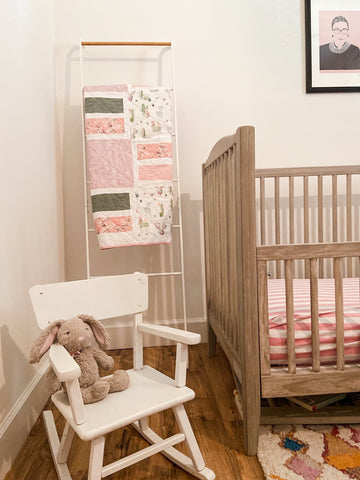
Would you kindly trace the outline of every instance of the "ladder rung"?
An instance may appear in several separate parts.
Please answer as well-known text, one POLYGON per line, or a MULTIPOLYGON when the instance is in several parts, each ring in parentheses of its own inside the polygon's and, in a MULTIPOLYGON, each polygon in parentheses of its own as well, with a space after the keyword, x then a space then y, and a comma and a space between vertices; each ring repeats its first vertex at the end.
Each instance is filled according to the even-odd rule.
MULTIPOLYGON (((177 178, 173 178, 172 181, 174 182, 178 182, 178 179, 177 178)), ((90 183, 89 179, 88 181, 87 179, 86 184, 89 185, 90 183)))
MULTIPOLYGON (((88 228, 88 232, 95 232, 95 229, 93 228, 88 228)), ((172 225, 172 228, 180 228, 180 225, 172 225)))
POLYGON ((151 273, 147 273, 148 278, 149 277, 158 276, 170 276, 174 275, 174 276, 178 275, 182 275, 183 272, 179 271, 177 272, 167 272, 151 273))
MULTIPOLYGON (((150 273, 142 272, 145 273, 148 277, 163 276, 170 276, 175 275, 173 276, 182 275, 182 272, 180 271, 178 272, 164 272, 154 273, 150 273)), ((98 278, 100 276, 91 276, 89 277, 90 279, 94 278, 98 278)))

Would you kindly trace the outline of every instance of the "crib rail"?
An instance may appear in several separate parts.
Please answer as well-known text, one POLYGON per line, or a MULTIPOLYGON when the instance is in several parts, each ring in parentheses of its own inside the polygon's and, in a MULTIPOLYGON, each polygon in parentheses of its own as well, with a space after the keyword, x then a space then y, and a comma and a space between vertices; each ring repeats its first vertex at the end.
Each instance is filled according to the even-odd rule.
MULTIPOLYGON (((258 169, 255 173, 258 184, 259 206, 259 228, 258 243, 262 245, 273 244, 287 244, 319 242, 358 241, 355 235, 354 222, 359 212, 360 199, 355 202, 352 196, 352 185, 355 179, 360 182, 360 165, 350 166, 316 167, 266 169, 258 169), (345 235, 341 239, 339 232, 343 231, 345 235), (328 238, 325 237, 328 230, 328 238)), ((346 274, 349 278, 354 275, 352 260, 348 258, 346 264, 346 274)), ((276 260, 275 278, 282 278, 284 274, 280 267, 280 261, 276 260)), ((310 277, 310 263, 306 258, 304 269, 305 279, 310 277)), ((320 258, 319 267, 320 278, 325 278, 324 261, 320 258)))
MULTIPOLYGON (((285 387, 288 395, 297 395, 300 379, 306 380, 311 387, 310 392, 314 393, 322 393, 326 390, 341 391, 352 391, 351 381, 355 392, 359 386, 354 384, 354 373, 359 381, 360 368, 352 365, 346 365, 344 342, 343 278, 342 257, 358 258, 360 254, 360 242, 339 242, 327 244, 284 245, 274 246, 257 246, 259 319, 262 387, 263 396, 273 396, 278 387, 279 375, 282 376, 283 386, 280 390, 283 395, 285 387), (320 383, 315 379, 313 384, 309 376, 310 368, 297 367, 295 351, 294 316, 293 296, 294 262, 304 258, 309 262, 310 268, 311 335, 312 347, 312 360, 311 373, 318 374, 320 371, 328 376, 325 387, 323 377, 320 383), (285 265, 286 318, 287 334, 287 372, 282 368, 271 368, 270 359, 269 328, 268 302, 267 293, 268 271, 267 262, 272 260, 283 261, 285 265), (336 348, 336 365, 331 367, 321 366, 320 357, 319 323, 318 310, 318 295, 319 261, 325 258, 329 258, 333 264, 335 288, 336 348)), ((300 386, 301 394, 304 395, 304 387, 300 386)), ((275 396, 281 396, 278 392, 275 396)))

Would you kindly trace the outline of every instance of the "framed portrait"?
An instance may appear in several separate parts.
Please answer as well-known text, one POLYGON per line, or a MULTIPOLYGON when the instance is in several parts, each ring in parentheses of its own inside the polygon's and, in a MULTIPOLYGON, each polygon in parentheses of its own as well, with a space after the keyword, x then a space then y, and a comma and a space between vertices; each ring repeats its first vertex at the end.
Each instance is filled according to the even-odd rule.
POLYGON ((306 45, 306 93, 334 92, 356 92, 360 90, 360 0, 305 0, 305 23, 306 45))

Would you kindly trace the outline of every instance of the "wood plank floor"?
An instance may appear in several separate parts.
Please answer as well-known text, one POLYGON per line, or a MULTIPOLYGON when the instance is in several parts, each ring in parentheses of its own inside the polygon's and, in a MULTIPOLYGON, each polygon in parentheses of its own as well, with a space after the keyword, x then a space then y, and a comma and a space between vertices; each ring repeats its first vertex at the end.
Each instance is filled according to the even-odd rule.
MULTIPOLYGON (((221 348, 217 346, 217 356, 211 360, 207 354, 207 345, 201 344, 189 348, 189 365, 187 385, 196 392, 196 398, 186 404, 186 409, 205 460, 206 465, 214 471, 218 480, 263 480, 263 473, 256 457, 248 457, 244 454, 242 429, 233 396, 234 382, 228 362, 221 348)), ((4 480, 53 480, 57 479, 46 437, 43 421, 40 416, 4 480)), ((114 480, 160 480, 164 479, 187 480, 194 478, 164 458, 160 453, 107 478, 114 480)), ((105 456, 104 463, 108 463, 148 445, 131 426, 106 436, 105 456)), ((73 480, 86 480, 89 454, 89 442, 85 442, 75 437, 68 463, 73 480)), ((175 347, 152 347, 144 349, 144 362, 158 369, 161 364, 163 373, 174 375, 175 347)), ((170 435, 176 431, 172 412, 168 411, 151 417, 150 424, 160 435, 170 435)), ((109 352, 115 360, 115 368, 132 368, 131 350, 116 350, 109 352)), ((49 401, 45 408, 53 410, 58 431, 62 431, 64 423, 57 410, 49 401)))

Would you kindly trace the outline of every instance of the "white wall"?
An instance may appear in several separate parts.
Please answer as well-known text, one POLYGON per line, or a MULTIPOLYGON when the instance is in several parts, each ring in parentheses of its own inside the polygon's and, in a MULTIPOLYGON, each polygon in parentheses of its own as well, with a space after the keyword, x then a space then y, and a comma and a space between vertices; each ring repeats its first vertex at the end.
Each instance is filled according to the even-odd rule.
MULTIPOLYGON (((256 167, 297 166, 350 163, 357 163, 360 144, 358 117, 360 102, 360 93, 305 94, 304 0, 230 0, 174 1, 164 0, 120 2, 116 0, 108 0, 104 3, 86 0, 62 0, 55 2, 56 32, 59 94, 62 99, 61 105, 63 129, 64 165, 68 165, 65 191, 71 206, 65 204, 67 263, 67 273, 70 278, 82 278, 85 273, 82 197, 80 100, 79 95, 77 45, 80 38, 87 40, 148 41, 172 40, 175 44, 175 57, 181 185, 183 211, 188 317, 199 318, 204 316, 202 299, 200 214, 202 209, 201 167, 213 145, 221 136, 233 133, 240 124, 253 124, 256 128, 256 167)), ((128 81, 120 76, 107 81, 119 83, 128 81)), ((123 263, 112 262, 120 272, 123 263)), ((115 259, 115 253, 106 253, 107 258, 115 259)))
MULTIPOLYGON (((360 94, 305 94, 304 0, 223 0, 184 0, 180 2, 164 0, 120 2, 116 0, 97 1, 93 0, 36 0, 6 0, 2 7, 2 26, 0 34, 2 48, 0 81, 2 114, 0 118, 2 234, 0 244, 1 271, 0 290, 0 479, 7 469, 42 406, 44 394, 38 383, 42 369, 28 364, 29 349, 39 332, 35 324, 27 293, 29 287, 35 283, 55 281, 63 277, 63 235, 60 168, 64 170, 64 187, 66 275, 68 279, 85 277, 83 218, 82 152, 78 53, 76 48, 80 38, 92 40, 174 41, 176 48, 176 76, 179 142, 185 249, 185 267, 189 318, 203 318, 200 217, 202 209, 201 166, 218 137, 232 133, 242 123, 256 126, 256 155, 258 167, 266 167, 358 163, 360 141, 358 122, 360 94), (57 122, 54 113, 53 54, 56 64, 57 122)), ((178 308, 174 299, 168 299, 161 288, 160 295, 166 305, 158 308, 164 317, 177 316, 178 308)))
POLYGON ((54 84, 53 49, 54 30, 52 4, 46 0, 9 0, 2 4, 1 14, 3 19, 0 37, 2 46, 0 83, 1 99, 0 132, 1 171, 0 180, 1 226, 0 254, 1 264, 0 291, 0 479, 4 476, 22 443, 40 412, 47 397, 46 390, 38 386, 43 367, 28 365, 30 347, 40 333, 36 325, 28 294, 29 287, 35 283, 57 281, 63 276, 63 227, 59 186, 60 179, 55 154, 54 84))

